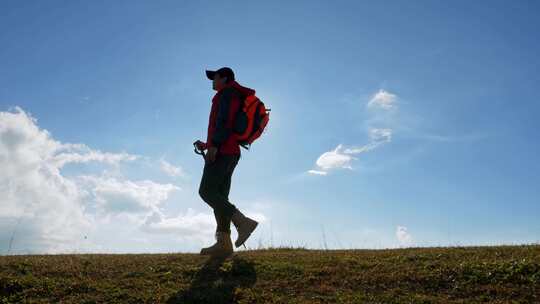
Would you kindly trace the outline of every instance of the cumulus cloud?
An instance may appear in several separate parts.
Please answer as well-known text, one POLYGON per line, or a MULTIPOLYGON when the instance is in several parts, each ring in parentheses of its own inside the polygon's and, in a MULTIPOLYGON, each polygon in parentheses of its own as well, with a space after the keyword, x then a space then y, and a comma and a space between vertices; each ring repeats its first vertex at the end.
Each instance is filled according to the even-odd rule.
POLYGON ((140 157, 138 156, 129 154, 125 152, 117 153, 102 152, 98 150, 93 150, 83 144, 60 144, 56 155, 50 160, 59 168, 68 163, 81 163, 95 161, 111 165, 116 165, 122 161, 132 161, 140 157), (66 151, 59 153, 61 151, 66 151))
POLYGON ((186 175, 182 168, 178 166, 178 167, 171 164, 162 158, 160 160, 160 167, 161 171, 168 175, 172 177, 186 177, 186 175))
POLYGON ((381 108, 387 110, 392 109, 396 107, 396 104, 397 96, 384 90, 380 89, 377 93, 375 93, 369 101, 367 105, 368 107, 373 108, 381 108))
POLYGON ((163 234, 173 234, 188 239, 203 241, 212 238, 215 232, 216 224, 214 215, 209 213, 195 212, 193 208, 188 208, 185 214, 180 213, 178 216, 166 218, 159 210, 154 212, 146 218, 141 228, 144 232, 163 234))
MULTIPOLYGON (((66 163, 84 163, 93 161, 116 166, 119 162, 136 160, 138 156, 126 153, 110 153, 92 149, 83 144, 62 143, 54 139, 48 131, 38 127, 36 119, 17 106, 13 111, 0 112, 0 252, 4 253, 11 247, 11 253, 22 252, 64 252, 78 247, 78 242, 86 233, 95 230, 96 218, 91 212, 92 207, 111 213, 118 212, 136 212, 145 215, 157 211, 159 205, 169 197, 170 193, 178 188, 170 184, 160 184, 148 180, 134 181, 94 176, 80 176, 70 177, 63 175, 61 169, 66 163)), ((100 247, 95 243, 95 249, 100 247)))
POLYGON ((86 184, 84 188, 88 189, 101 212, 106 213, 147 213, 159 211, 159 206, 162 202, 166 201, 172 192, 181 189, 173 184, 162 184, 154 182, 150 180, 133 181, 129 180, 119 180, 115 178, 108 177, 86 176, 80 176, 78 179, 86 184))
POLYGON ((39 129, 36 124, 36 119, 26 113, 19 108, 15 108, 15 112, 0 112, 0 192, 2 199, 0 207, 0 246, 5 247, 8 239, 14 238, 13 244, 28 250, 45 248, 51 251, 66 249, 71 241, 80 237, 82 233, 91 227, 91 223, 84 213, 81 191, 73 181, 64 177, 60 172, 61 162, 56 161, 58 151, 65 150, 66 146, 51 138, 49 132, 39 129))
MULTIPOLYGON (((187 241, 207 242, 213 239, 216 228, 216 223, 214 214, 210 213, 198 212, 191 208, 188 208, 185 214, 181 213, 174 217, 165 217, 161 211, 157 210, 147 217, 146 218, 141 228, 145 232, 157 234, 171 234, 187 241)), ((263 213, 245 211, 244 214, 249 217, 261 223, 265 222, 267 220, 263 213)))
POLYGON ((412 237, 410 233, 408 232, 407 227, 403 226, 397 226, 396 231, 396 237, 398 241, 401 246, 408 246, 412 244, 412 237))

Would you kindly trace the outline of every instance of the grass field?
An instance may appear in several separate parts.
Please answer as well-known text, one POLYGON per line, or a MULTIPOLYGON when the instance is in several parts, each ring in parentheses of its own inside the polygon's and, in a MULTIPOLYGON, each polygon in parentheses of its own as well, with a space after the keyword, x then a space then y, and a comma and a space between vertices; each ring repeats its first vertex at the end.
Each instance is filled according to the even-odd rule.
POLYGON ((309 250, 301 248, 280 248, 240 251, 227 260, 214 260, 194 254, 113 254, 37 255, 0 256, 0 303, 235 303, 540 303, 540 244, 515 246, 455 247, 415 248, 374 250, 309 250))

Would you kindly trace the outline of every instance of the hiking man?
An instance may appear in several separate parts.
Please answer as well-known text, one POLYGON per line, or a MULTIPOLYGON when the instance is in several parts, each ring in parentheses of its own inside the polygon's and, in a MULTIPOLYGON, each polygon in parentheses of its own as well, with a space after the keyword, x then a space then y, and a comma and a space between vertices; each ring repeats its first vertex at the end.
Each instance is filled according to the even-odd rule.
POLYGON ((205 163, 199 189, 199 195, 213 210, 217 224, 215 235, 216 243, 211 246, 201 249, 200 255, 228 256, 234 253, 230 236, 230 226, 231 220, 238 231, 238 237, 235 243, 236 248, 241 246, 256 228, 258 222, 244 215, 228 199, 231 183, 232 174, 241 156, 239 144, 236 140, 236 135, 233 130, 235 116, 244 99, 248 96, 255 94, 255 90, 240 85, 235 79, 234 72, 228 67, 223 67, 216 71, 206 70, 206 76, 212 81, 212 89, 218 92, 213 96, 209 120, 206 143, 198 140, 194 143, 199 151, 208 150, 204 155, 205 163))

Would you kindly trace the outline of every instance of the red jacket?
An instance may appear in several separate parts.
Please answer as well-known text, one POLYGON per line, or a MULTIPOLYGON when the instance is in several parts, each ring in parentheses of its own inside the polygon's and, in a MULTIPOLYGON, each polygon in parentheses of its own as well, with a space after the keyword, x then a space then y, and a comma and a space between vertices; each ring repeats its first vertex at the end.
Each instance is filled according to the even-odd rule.
POLYGON ((240 154, 240 147, 236 139, 236 135, 232 130, 235 117, 240 105, 240 98, 245 99, 247 96, 256 94, 254 89, 241 86, 237 81, 233 80, 217 92, 212 99, 212 104, 209 119, 207 138, 205 149, 214 146, 218 147, 218 154, 240 154))

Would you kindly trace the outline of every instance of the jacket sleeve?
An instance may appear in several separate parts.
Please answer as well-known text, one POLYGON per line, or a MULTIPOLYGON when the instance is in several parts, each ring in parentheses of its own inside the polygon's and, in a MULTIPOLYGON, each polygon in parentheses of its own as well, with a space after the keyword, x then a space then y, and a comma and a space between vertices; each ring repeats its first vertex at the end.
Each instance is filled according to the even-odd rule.
POLYGON ((214 129, 214 124, 216 108, 214 103, 212 103, 211 109, 210 111, 208 125, 207 132, 207 136, 205 146, 206 150, 207 149, 213 146, 212 143, 211 139, 213 135, 214 129))
POLYGON ((215 127, 213 130, 212 135, 210 139, 211 146, 215 146, 218 147, 226 141, 232 132, 234 122, 234 118, 239 106, 239 102, 238 97, 235 93, 233 88, 225 88, 220 96, 215 120, 215 127))

